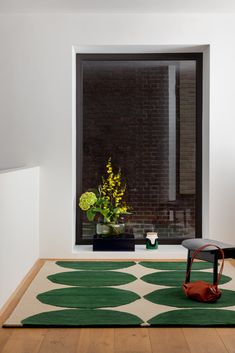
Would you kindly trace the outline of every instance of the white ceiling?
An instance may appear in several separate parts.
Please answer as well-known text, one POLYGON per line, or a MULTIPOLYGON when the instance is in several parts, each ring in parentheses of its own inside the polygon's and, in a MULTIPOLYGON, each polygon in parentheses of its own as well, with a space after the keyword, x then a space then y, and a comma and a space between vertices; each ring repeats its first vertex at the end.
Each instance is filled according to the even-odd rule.
POLYGON ((198 13, 228 13, 235 12, 235 0, 0 0, 0 13, 33 13, 37 12, 76 13, 142 13, 187 13, 191 12, 198 13))

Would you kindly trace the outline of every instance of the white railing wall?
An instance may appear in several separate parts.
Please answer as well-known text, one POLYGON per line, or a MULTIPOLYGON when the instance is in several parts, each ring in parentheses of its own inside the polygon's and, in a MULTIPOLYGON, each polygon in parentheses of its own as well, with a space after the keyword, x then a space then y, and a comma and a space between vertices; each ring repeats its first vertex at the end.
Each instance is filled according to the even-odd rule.
POLYGON ((33 167, 4 171, 0 171, 0 308, 5 304, 7 300, 39 257, 39 167, 33 167))

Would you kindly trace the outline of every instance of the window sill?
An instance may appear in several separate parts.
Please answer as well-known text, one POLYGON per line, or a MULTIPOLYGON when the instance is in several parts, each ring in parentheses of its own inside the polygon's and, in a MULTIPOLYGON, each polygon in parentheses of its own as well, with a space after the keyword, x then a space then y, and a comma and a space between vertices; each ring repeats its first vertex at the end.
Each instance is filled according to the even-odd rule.
POLYGON ((145 245, 135 245, 135 252, 123 252, 119 251, 115 252, 111 252, 107 251, 103 252, 92 252, 92 245, 75 245, 73 250, 73 254, 78 256, 79 259, 138 259, 147 259, 151 260, 156 259, 156 260, 165 259, 182 259, 187 260, 187 250, 180 245, 159 245, 159 248, 156 250, 146 250, 145 245))

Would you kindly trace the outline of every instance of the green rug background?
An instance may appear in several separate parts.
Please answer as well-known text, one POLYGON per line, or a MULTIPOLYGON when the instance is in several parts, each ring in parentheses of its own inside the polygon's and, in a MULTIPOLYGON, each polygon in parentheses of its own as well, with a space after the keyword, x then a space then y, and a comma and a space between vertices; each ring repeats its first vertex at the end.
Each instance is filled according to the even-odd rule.
MULTIPOLYGON (((98 262, 80 261, 82 262, 57 261, 58 269, 64 268, 64 272, 50 274, 47 278, 50 283, 62 285, 62 288, 47 290, 37 294, 37 299, 40 303, 56 307, 53 311, 42 312, 22 319, 21 323, 23 327, 94 327, 99 326, 104 327, 127 326, 235 326, 235 291, 228 289, 222 289, 222 296, 220 300, 212 304, 201 303, 186 298, 181 287, 184 280, 186 264, 185 262, 150 262, 145 261, 139 262, 129 261, 117 262, 113 261, 98 262), (144 306, 148 303, 153 305, 152 316, 146 321, 139 315, 134 315, 133 311, 128 313, 128 306, 135 304, 144 306), (149 286, 150 290, 147 294, 139 296, 136 285, 149 286), (137 277, 130 272, 138 265, 138 271, 144 274, 137 277), (157 312, 160 306, 164 308, 165 312, 157 312), (128 284, 128 290, 119 287, 128 284)), ((204 262, 195 262, 192 269, 191 281, 200 279, 212 282, 211 264, 204 262)), ((229 283, 232 278, 223 274, 221 284, 229 283)))

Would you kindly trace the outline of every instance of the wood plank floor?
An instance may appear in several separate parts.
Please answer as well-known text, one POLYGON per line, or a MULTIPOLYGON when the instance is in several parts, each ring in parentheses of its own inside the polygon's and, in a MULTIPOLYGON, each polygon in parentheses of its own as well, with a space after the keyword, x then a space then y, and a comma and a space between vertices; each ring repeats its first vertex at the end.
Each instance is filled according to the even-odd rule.
MULTIPOLYGON (((101 328, 93 329, 95 328, 41 329, 28 329, 6 328, 0 327, 0 352, 3 353, 235 353, 235 328, 101 328)), ((0 324, 2 324, 6 318, 16 305, 34 277, 43 264, 45 260, 39 260, 0 313, 0 324)), ((235 260, 231 263, 235 266, 235 260)))

